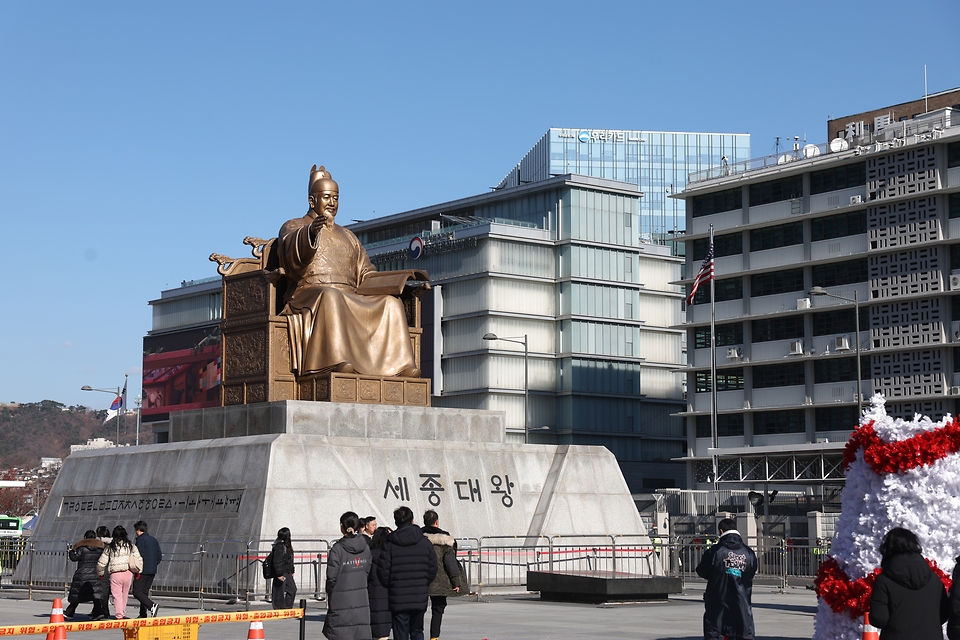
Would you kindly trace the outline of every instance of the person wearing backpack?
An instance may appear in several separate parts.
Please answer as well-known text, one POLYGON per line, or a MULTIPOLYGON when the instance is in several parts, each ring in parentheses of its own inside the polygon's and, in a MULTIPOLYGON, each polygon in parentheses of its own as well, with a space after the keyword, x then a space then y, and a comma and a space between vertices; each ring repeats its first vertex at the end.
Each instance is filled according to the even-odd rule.
POLYGON ((106 547, 99 559, 97 565, 98 576, 102 579, 105 573, 109 573, 110 591, 114 601, 116 619, 125 619, 126 607, 128 596, 135 574, 139 574, 143 569, 143 560, 137 548, 128 538, 127 533, 124 527, 118 525, 113 529, 111 542, 106 547))
MULTIPOLYGON (((273 544, 272 550, 267 559, 269 568, 273 578, 272 591, 272 601, 274 609, 281 609, 292 608, 297 591, 297 587, 293 577, 295 568, 294 563, 294 552, 292 546, 290 528, 284 527, 278 530, 277 539, 273 544)), ((263 571, 267 572, 266 566, 263 571)))

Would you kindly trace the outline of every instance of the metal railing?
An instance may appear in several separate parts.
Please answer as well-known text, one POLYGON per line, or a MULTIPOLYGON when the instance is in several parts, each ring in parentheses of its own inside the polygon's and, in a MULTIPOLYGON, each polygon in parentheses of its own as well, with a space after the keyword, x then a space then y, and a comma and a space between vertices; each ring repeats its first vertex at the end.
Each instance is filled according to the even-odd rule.
MULTIPOLYGON (((585 572, 638 575, 668 575, 691 579, 703 554, 715 540, 707 536, 653 538, 637 535, 598 534, 561 536, 486 536, 479 538, 458 538, 458 555, 473 593, 481 597, 485 589, 526 588, 528 571, 585 572)), ((176 596, 197 600, 198 608, 203 610, 207 599, 250 602, 257 600, 270 601, 271 584, 262 577, 261 562, 269 552, 273 540, 218 540, 203 542, 195 552, 164 554, 162 569, 154 583, 153 592, 161 596, 176 596)), ((785 589, 791 577, 814 578, 830 547, 815 539, 766 537, 746 540, 756 549, 759 565, 758 576, 778 578, 785 589)), ((6 546, 0 545, 0 554, 27 563, 27 578, 13 582, 13 586, 26 587, 32 600, 34 590, 67 592, 76 565, 68 560, 66 542, 28 540, 6 546), (33 568, 41 563, 49 563, 62 568, 62 579, 41 581, 34 578, 33 568)), ((323 601, 327 556, 332 540, 294 540, 296 576, 299 595, 323 601)), ((3 576, 10 576, 11 571, 4 562, 3 576)))
MULTIPOLYGON (((768 537, 744 540, 753 547, 757 555, 758 565, 757 577, 777 579, 781 589, 786 589, 789 585, 790 578, 814 578, 830 550, 829 542, 808 538, 783 538, 768 537)), ((716 541, 716 537, 699 536, 672 539, 658 549, 666 574, 685 579, 697 578, 696 569, 703 555, 716 541)))

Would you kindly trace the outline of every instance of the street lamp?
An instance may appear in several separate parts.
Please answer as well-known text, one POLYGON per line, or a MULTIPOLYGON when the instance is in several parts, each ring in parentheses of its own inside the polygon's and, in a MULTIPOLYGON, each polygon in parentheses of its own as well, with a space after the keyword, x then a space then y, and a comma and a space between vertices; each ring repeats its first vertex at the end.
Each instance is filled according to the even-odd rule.
POLYGON ((854 289, 854 298, 848 298, 827 292, 823 287, 815 286, 807 293, 812 296, 825 296, 848 302, 853 302, 855 309, 856 352, 857 376, 857 385, 856 383, 858 409, 862 409, 862 384, 860 342, 859 305, 857 291, 854 289))
POLYGON ((115 392, 111 389, 105 389, 93 388, 88 385, 81 386, 81 391, 91 391, 102 392, 116 395, 116 398, 120 399, 120 406, 118 407, 117 424, 116 428, 117 433, 115 446, 119 447, 120 420, 121 421, 124 408, 122 404, 121 388, 118 386, 115 392))
POLYGON ((529 421, 528 408, 529 394, 528 371, 528 337, 526 333, 522 338, 509 338, 499 337, 493 333, 487 333, 481 339, 488 341, 505 341, 523 345, 524 349, 524 418, 523 422, 524 432, 524 444, 528 444, 529 421))

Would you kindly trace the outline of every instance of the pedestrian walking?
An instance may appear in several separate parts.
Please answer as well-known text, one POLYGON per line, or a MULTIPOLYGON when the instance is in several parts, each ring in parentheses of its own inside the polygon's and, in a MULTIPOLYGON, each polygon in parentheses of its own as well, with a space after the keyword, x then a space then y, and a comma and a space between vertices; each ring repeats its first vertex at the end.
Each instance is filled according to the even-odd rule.
POLYGON ((368 596, 368 578, 371 568, 371 551, 361 532, 361 520, 355 512, 345 512, 340 519, 340 526, 343 537, 334 544, 328 553, 326 586, 328 608, 322 632, 328 640, 369 640, 371 636, 370 615, 368 596))
POLYGON ((703 619, 704 640, 719 640, 724 637, 734 640, 753 640, 755 631, 752 610, 752 581, 757 569, 757 559, 755 553, 744 543, 733 519, 725 518, 718 523, 719 540, 705 552, 696 570, 697 574, 708 582, 704 594, 705 613, 703 619))
POLYGON ((887 533, 879 547, 882 573, 877 576, 873 586, 870 603, 870 623, 880 629, 883 640, 943 640, 942 626, 949 618, 950 606, 943 583, 932 570, 924 557, 918 539, 914 533, 904 528, 896 527, 887 533))
POLYGON ((73 618, 78 605, 85 602, 93 602, 93 607, 90 614, 90 620, 100 620, 104 618, 103 602, 107 591, 106 586, 103 581, 99 579, 97 568, 98 561, 103 552, 105 545, 98 539, 95 530, 88 530, 82 539, 70 547, 68 554, 70 560, 77 563, 77 568, 72 579, 68 596, 68 605, 64 612, 64 618, 73 618))
POLYGON ((368 577, 368 598, 370 610, 371 628, 374 640, 387 640, 392 628, 392 618, 388 602, 388 591, 385 585, 380 581, 378 571, 380 554, 387 537, 393 530, 387 527, 378 527, 374 533, 370 542, 371 560, 371 570, 368 577))
POLYGON ((274 609, 281 609, 292 608, 297 591, 297 587, 293 575, 295 570, 294 559, 294 551, 292 546, 291 535, 289 528, 283 527, 278 530, 277 539, 273 544, 270 561, 273 567, 272 601, 274 609))
POLYGON ((162 552, 158 541, 148 533, 148 524, 141 520, 134 524, 136 539, 136 545, 143 559, 143 568, 140 574, 135 577, 133 585, 133 594, 140 604, 139 618, 152 617, 156 617, 160 606, 150 598, 149 593, 157 573, 158 566, 162 559, 162 552))
POLYGON ((378 574, 380 581, 388 588, 388 605, 391 611, 394 640, 423 640, 424 617, 428 602, 428 588, 437 573, 437 561, 433 546, 414 523, 413 512, 405 505, 394 510, 395 531, 389 534, 379 557, 378 574))
MULTIPOLYGON (((111 532, 109 528, 103 525, 99 525, 96 530, 96 534, 99 540, 104 544, 104 548, 111 543, 112 539, 111 532)), ((103 589, 102 612, 104 618, 110 618, 110 601, 111 597, 109 585, 108 585, 103 589)))
POLYGON ((435 577, 428 587, 431 607, 430 634, 431 640, 439 640, 443 616, 447 603, 447 597, 460 595, 463 590, 463 578, 457 560, 457 545, 455 539, 447 532, 441 529, 437 512, 433 510, 427 510, 423 515, 424 526, 422 530, 424 535, 432 544, 435 552, 438 566, 437 572, 435 577))
POLYGON ((98 575, 102 578, 105 574, 109 574, 110 591, 114 602, 116 619, 124 619, 126 615, 126 607, 128 596, 135 574, 139 574, 143 567, 143 560, 135 545, 129 540, 125 528, 119 525, 112 530, 112 540, 101 555, 97 565, 98 575))

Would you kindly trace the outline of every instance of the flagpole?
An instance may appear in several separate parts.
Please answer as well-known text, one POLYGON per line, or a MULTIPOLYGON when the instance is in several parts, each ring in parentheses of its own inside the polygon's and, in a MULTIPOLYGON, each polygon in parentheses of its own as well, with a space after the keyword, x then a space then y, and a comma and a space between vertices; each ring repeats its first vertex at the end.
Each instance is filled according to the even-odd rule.
POLYGON ((118 414, 118 447, 119 445, 119 435, 123 420, 123 414, 125 413, 126 407, 127 386, 128 382, 128 374, 125 374, 125 380, 122 392, 120 396, 120 406, 118 414))
MULTIPOLYGON (((715 303, 715 271, 710 280, 710 293, 711 315, 710 321, 711 355, 711 445, 713 449, 712 466, 716 509, 719 511, 720 504, 719 499, 719 468, 717 452, 718 446, 717 384, 716 365, 715 303)), ((711 223, 709 230, 709 246, 712 251, 714 245, 714 228, 711 223)), ((713 258, 715 262, 715 252, 713 258)))

